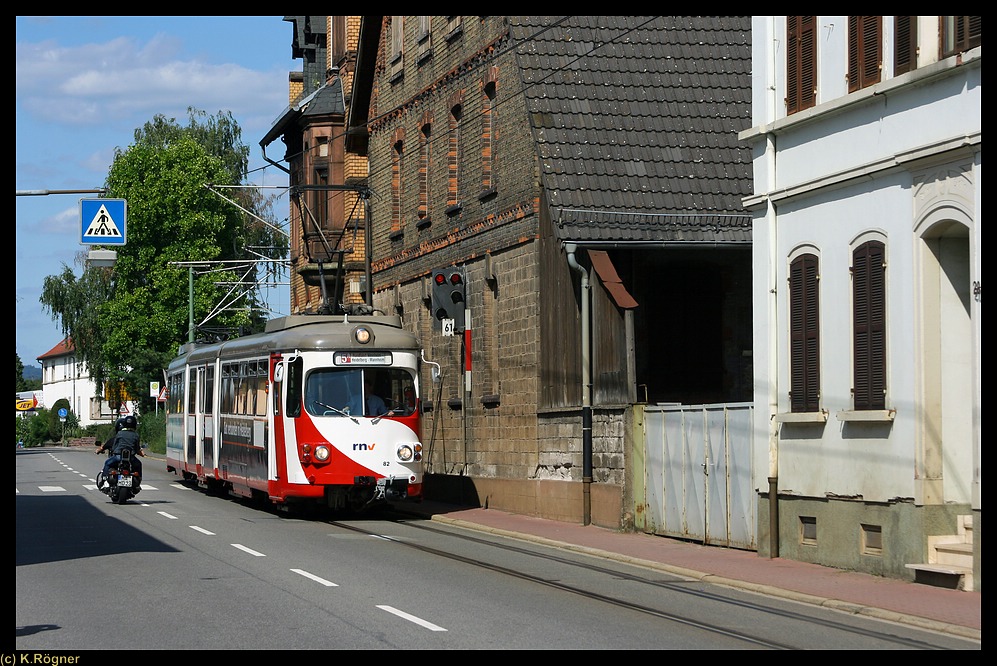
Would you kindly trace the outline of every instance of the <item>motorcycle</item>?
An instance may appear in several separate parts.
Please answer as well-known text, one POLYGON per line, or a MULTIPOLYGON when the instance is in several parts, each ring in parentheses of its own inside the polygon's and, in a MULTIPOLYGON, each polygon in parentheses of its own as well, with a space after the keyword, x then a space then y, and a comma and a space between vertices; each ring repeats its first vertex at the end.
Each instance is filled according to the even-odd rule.
POLYGON ((109 474, 105 475, 103 469, 99 471, 96 480, 96 484, 99 489, 110 497, 112 502, 118 504, 124 504, 140 492, 140 485, 141 479, 138 471, 133 469, 132 459, 133 453, 126 449, 121 454, 121 458, 119 462, 111 466, 109 474))

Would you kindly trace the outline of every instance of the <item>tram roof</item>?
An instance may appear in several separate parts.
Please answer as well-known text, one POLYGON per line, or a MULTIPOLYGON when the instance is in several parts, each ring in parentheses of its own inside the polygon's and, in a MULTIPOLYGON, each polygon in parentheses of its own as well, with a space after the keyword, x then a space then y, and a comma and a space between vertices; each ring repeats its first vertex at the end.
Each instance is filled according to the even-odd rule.
MULTIPOLYGON (((356 342, 352 334, 356 327, 363 325, 371 329, 377 349, 418 350, 421 346, 417 337, 402 327, 401 318, 396 315, 375 315, 358 316, 336 315, 292 315, 271 320, 267 323, 265 332, 213 343, 186 343, 180 347, 179 356, 191 360, 205 360, 217 357, 235 358, 265 355, 275 351, 360 350, 374 347, 356 342)), ((179 358, 171 365, 177 365, 179 358)))

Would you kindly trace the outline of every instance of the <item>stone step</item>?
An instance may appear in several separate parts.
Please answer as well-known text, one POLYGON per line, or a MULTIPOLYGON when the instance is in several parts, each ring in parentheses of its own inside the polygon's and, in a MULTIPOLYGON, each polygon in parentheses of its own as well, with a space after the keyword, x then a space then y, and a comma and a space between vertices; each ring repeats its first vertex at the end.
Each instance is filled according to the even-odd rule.
POLYGON ((973 572, 971 567, 943 564, 928 564, 905 564, 907 568, 913 570, 915 574, 915 582, 934 586, 973 592, 974 587, 973 580, 973 572))

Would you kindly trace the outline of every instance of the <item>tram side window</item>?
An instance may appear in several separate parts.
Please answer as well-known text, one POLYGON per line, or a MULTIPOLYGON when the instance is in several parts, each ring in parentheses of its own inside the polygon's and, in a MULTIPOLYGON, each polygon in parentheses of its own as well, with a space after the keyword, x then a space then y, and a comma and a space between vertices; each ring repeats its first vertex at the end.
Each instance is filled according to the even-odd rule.
POLYGON ((293 418, 300 417, 301 413, 303 382, 303 362, 300 356, 293 359, 293 360, 286 362, 285 382, 286 390, 286 404, 285 411, 287 416, 293 418))
POLYGON ((257 373, 255 385, 256 403, 255 415, 260 416, 265 416, 267 411, 268 364, 266 360, 257 362, 257 373))
MULTIPOLYGON (((250 371, 249 363, 244 362, 240 364, 240 373, 238 381, 236 411, 237 414, 249 414, 253 412, 254 408, 251 402, 253 396, 251 390, 251 385, 254 378, 249 375, 250 371)), ((255 376, 255 365, 251 369, 255 376)))
POLYGON ((234 412, 235 404, 235 378, 232 373, 237 373, 237 367, 232 364, 224 364, 222 368, 221 393, 221 400, 220 409, 221 413, 230 414, 234 412))
POLYGON ((169 381, 168 394, 167 409, 169 413, 178 414, 182 413, 182 409, 185 402, 183 372, 178 372, 170 376, 169 381))
POLYGON ((196 368, 191 367, 189 370, 187 394, 187 414, 196 414, 196 405, 195 400, 197 393, 196 389, 197 373, 196 368))
POLYGON ((213 401, 214 391, 214 366, 207 366, 205 374, 204 401, 204 413, 209 414, 213 413, 214 407, 213 401))

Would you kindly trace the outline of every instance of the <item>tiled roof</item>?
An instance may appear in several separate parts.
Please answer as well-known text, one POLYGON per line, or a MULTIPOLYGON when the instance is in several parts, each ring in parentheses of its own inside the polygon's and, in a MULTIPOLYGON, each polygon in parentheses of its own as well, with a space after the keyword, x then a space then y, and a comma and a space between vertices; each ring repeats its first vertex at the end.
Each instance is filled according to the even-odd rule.
POLYGON ((337 76, 331 83, 324 85, 295 103, 288 106, 274 122, 271 128, 260 142, 261 146, 266 147, 298 122, 303 117, 326 115, 345 115, 345 105, 341 81, 337 76))
POLYGON ((66 338, 59 343, 47 352, 39 356, 36 360, 40 360, 73 354, 75 353, 75 346, 70 338, 66 338))
POLYGON ((738 141, 738 132, 751 126, 751 62, 750 17, 655 17, 617 16, 523 17, 509 17, 543 180, 559 239, 598 243, 750 243, 750 219, 740 200, 751 193, 751 149, 738 141))

